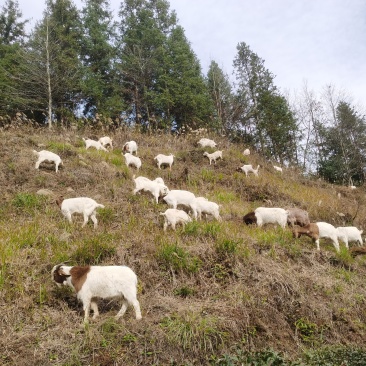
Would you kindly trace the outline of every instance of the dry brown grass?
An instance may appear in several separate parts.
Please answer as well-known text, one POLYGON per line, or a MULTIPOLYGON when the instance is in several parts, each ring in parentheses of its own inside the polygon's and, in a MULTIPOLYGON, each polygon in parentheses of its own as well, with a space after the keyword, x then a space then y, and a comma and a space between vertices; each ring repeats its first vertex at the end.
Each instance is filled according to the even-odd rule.
MULTIPOLYGON (((290 231, 271 227, 261 229, 243 226, 242 215, 269 201, 280 207, 296 205, 308 210, 312 219, 342 225, 342 220, 335 212, 353 213, 364 199, 364 188, 353 191, 302 178, 293 172, 281 176, 272 171, 271 165, 256 154, 246 157, 241 154, 243 146, 231 143, 222 137, 212 136, 224 152, 224 159, 211 167, 203 156, 205 149, 197 148, 195 136, 176 139, 169 135, 144 135, 132 130, 112 132, 115 150, 109 153, 84 150, 80 137, 99 137, 106 133, 95 131, 59 131, 15 129, 2 132, 0 143, 0 182, 1 188, 0 227, 0 329, 1 365, 129 365, 208 364, 210 357, 234 352, 237 347, 254 352, 270 347, 292 358, 298 357, 304 349, 337 344, 364 347, 366 327, 366 312, 365 258, 362 254, 353 259, 345 250, 336 255, 331 244, 321 241, 321 252, 317 253, 309 238, 293 241, 290 231), (139 278, 139 296, 144 319, 138 323, 133 317, 133 311, 129 310, 122 321, 113 320, 119 306, 113 302, 101 302, 99 319, 83 328, 81 309, 72 291, 56 288, 50 278, 50 271, 54 264, 67 259, 80 264, 126 264, 135 270, 139 278), (167 209, 163 203, 155 204, 149 194, 132 195, 134 170, 126 168, 120 152, 125 141, 137 140, 143 166, 138 174, 152 178, 161 176, 171 189, 188 189, 198 195, 206 196, 222 205, 223 223, 217 223, 211 220, 191 224, 184 230, 162 232, 162 219, 157 214, 167 209), (61 194, 67 197, 90 196, 107 207, 98 213, 99 225, 96 231, 89 225, 81 231, 81 217, 70 226, 62 217, 53 199, 61 194), (42 167, 38 172, 34 168, 35 159, 29 151, 47 148, 60 154, 65 165, 56 175, 51 167, 42 167), (158 170, 153 160, 155 154, 172 152, 177 157, 171 172, 167 169, 158 170), (261 164, 260 177, 249 177, 234 171, 244 163, 261 164), (35 195, 40 188, 52 190, 53 195, 43 198, 35 195), (338 191, 344 192, 340 201, 336 195, 338 191)), ((365 227, 365 209, 361 206, 354 225, 365 227)))

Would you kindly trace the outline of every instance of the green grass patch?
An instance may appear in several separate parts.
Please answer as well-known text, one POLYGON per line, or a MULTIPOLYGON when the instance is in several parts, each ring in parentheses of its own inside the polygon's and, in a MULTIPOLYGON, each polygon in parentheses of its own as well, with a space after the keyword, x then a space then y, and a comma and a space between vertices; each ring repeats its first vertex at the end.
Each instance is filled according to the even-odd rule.
POLYGON ((227 337, 227 333, 220 330, 218 319, 214 317, 203 317, 199 314, 190 312, 184 315, 173 315, 164 318, 160 324, 166 333, 167 341, 184 349, 197 352, 212 352, 219 348, 225 341, 227 337))
POLYGON ((87 239, 79 243, 78 244, 77 248, 71 256, 70 259, 74 261, 79 265, 95 265, 101 263, 102 261, 111 257, 116 254, 116 249, 113 243, 114 236, 108 233, 104 233, 95 236, 95 237, 87 239))
POLYGON ((197 257, 193 256, 183 249, 176 244, 163 243, 157 250, 157 258, 161 264, 166 270, 171 269, 177 271, 186 271, 190 273, 194 273, 198 271, 201 265, 201 260, 197 257))

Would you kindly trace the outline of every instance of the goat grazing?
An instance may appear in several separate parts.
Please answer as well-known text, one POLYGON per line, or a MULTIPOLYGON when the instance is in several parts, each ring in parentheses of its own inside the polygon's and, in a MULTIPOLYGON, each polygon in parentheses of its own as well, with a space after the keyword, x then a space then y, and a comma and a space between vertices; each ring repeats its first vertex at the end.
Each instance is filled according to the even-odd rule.
POLYGON ((169 208, 171 209, 167 209, 164 213, 160 213, 161 216, 164 216, 164 232, 170 224, 173 230, 177 229, 176 228, 176 224, 181 223, 182 223, 184 229, 185 224, 192 221, 191 217, 184 211, 179 209, 169 208))
POLYGON ((253 173, 254 175, 258 177, 258 171, 260 166, 259 164, 255 170, 251 164, 247 164, 249 165, 243 165, 243 166, 236 169, 238 171, 243 171, 247 177, 249 173, 253 173))
POLYGON ((130 153, 125 153, 124 155, 126 164, 128 167, 131 166, 135 166, 137 169, 138 171, 141 166, 142 165, 141 160, 139 157, 135 156, 130 153))
POLYGON ((123 147, 123 152, 126 152, 131 154, 135 153, 136 156, 137 154, 137 148, 138 150, 137 144, 136 142, 132 140, 125 143, 123 147))
POLYGON ((347 226, 349 227, 337 227, 337 236, 339 240, 344 242, 347 248, 349 248, 349 242, 358 242, 361 247, 363 244, 363 240, 361 236, 364 230, 360 230, 356 227, 352 226, 347 226))
POLYGON ((116 317, 116 320, 123 316, 129 304, 133 306, 135 310, 135 315, 137 320, 142 319, 139 301, 137 299, 137 276, 129 267, 123 266, 68 266, 60 264, 53 267, 51 274, 53 280, 60 288, 63 284, 74 289, 77 295, 78 300, 82 302, 84 313, 84 322, 87 323, 89 317, 90 309, 93 310, 93 319, 95 319, 99 314, 96 298, 109 299, 113 299, 118 298, 123 300, 123 304, 116 317))
POLYGON ((281 208, 276 208, 258 207, 254 212, 250 212, 243 217, 243 220, 247 225, 252 224, 257 224, 259 228, 265 224, 277 224, 284 228, 285 228, 287 221, 288 212, 281 208))
POLYGON ((304 210, 297 208, 287 208, 288 215, 287 220, 288 225, 289 225, 294 228, 294 225, 305 226, 309 224, 310 222, 308 212, 304 210))
POLYGON ((136 178, 134 176, 133 178, 135 182, 135 189, 133 190, 133 194, 135 195, 140 191, 147 191, 151 193, 154 197, 156 201, 156 203, 158 203, 159 197, 165 196, 169 191, 169 190, 167 186, 165 186, 164 182, 161 177, 157 178, 153 181, 147 178, 141 176, 136 178))
POLYGON ((63 163, 60 157, 56 154, 52 152, 45 150, 40 151, 38 152, 35 150, 33 150, 33 154, 37 156, 39 158, 38 159, 35 165, 35 169, 39 169, 40 164, 43 162, 51 162, 55 164, 55 171, 58 172, 58 169, 59 165, 63 165, 63 163))
POLYGON ((56 200, 56 204, 60 207, 61 211, 65 218, 67 218, 70 223, 72 223, 72 213, 78 213, 83 214, 84 221, 82 227, 86 225, 90 217, 94 224, 94 228, 96 228, 98 222, 96 216, 96 208, 104 208, 105 206, 96 202, 96 201, 90 198, 86 197, 81 197, 65 199, 61 196, 56 200))
POLYGON ((110 137, 106 136, 102 137, 97 141, 105 147, 109 145, 113 150, 113 148, 112 139, 110 137))
POLYGON ((277 171, 281 173, 283 172, 283 168, 278 166, 273 165, 273 168, 277 171))
POLYGON ((198 214, 198 218, 201 219, 202 213, 206 215, 210 215, 214 216, 215 220, 222 221, 222 219, 219 212, 220 208, 220 206, 214 202, 212 202, 208 200, 204 197, 197 197, 196 200, 197 210, 198 214))
POLYGON ((201 145, 201 147, 208 147, 215 148, 217 144, 214 141, 207 138, 201 138, 198 142, 199 145, 201 145))
POLYGON ((320 238, 330 238, 337 252, 340 250, 339 245, 337 234, 337 229, 332 225, 328 223, 324 222, 317 222, 315 223, 310 223, 304 227, 296 226, 292 230, 294 238, 298 238, 302 235, 305 235, 311 238, 316 245, 318 250, 320 250, 319 241, 320 238))
POLYGON ((89 147, 93 147, 98 150, 102 150, 108 152, 108 151, 101 143, 101 142, 90 139, 88 139, 82 138, 85 143, 86 147, 87 150, 89 147))
POLYGON ((169 169, 171 170, 172 165, 174 161, 174 157, 176 157, 172 154, 168 155, 159 154, 153 158, 155 159, 153 160, 157 161, 157 165, 159 169, 161 169, 161 165, 169 165, 169 169))
POLYGON ((190 208, 193 213, 193 217, 197 220, 197 205, 196 198, 194 194, 188 191, 182 190, 172 190, 168 192, 168 193, 163 199, 168 205, 175 209, 176 209, 178 205, 182 205, 186 207, 190 208))
POLYGON ((203 156, 207 157, 209 160, 210 166, 211 164, 211 163, 213 160, 216 165, 216 160, 220 158, 221 160, 222 158, 222 151, 221 151, 218 150, 213 153, 204 152, 203 156))

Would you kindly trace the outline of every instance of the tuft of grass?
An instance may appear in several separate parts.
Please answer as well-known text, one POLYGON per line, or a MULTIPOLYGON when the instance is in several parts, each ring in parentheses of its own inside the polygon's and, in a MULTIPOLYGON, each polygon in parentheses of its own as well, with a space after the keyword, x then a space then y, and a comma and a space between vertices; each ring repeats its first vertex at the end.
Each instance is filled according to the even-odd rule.
POLYGON ((225 341, 228 334, 220 329, 218 319, 212 316, 210 317, 202 317, 198 314, 191 312, 182 316, 176 315, 165 317, 160 324, 166 333, 167 340, 171 343, 182 348, 182 349, 197 352, 213 352, 219 348, 225 341))
POLYGON ((164 243, 157 249, 157 257, 161 264, 167 269, 171 269, 177 271, 181 270, 186 271, 190 273, 194 273, 198 271, 201 265, 201 261, 196 257, 191 255, 186 251, 182 248, 175 244, 164 243))
POLYGON ((226 239, 218 240, 215 244, 215 248, 216 252, 220 255, 235 254, 238 252, 238 248, 240 244, 239 240, 230 239, 228 238, 224 238, 226 239))
POLYGON ((113 235, 105 233, 103 233, 79 243, 77 248, 71 256, 70 258, 80 265, 100 264, 102 261, 111 257, 116 254, 116 249, 113 243, 113 235))
POLYGON ((22 210, 28 213, 34 213, 34 211, 40 209, 46 201, 47 197, 31 193, 22 192, 17 194, 16 194, 12 201, 12 205, 16 208, 20 210, 22 210))

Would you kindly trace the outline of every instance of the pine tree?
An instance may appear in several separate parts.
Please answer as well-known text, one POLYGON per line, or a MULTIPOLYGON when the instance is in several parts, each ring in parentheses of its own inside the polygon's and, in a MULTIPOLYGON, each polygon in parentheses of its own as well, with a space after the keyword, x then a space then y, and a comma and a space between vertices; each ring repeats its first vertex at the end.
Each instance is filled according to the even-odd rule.
POLYGON ((234 101, 232 93, 232 87, 229 81, 228 75, 224 73, 215 61, 211 61, 208 72, 207 77, 207 83, 210 95, 214 105, 215 114, 215 118, 217 122, 218 127, 224 132, 228 132, 234 128, 233 124, 232 117, 234 106, 234 101))
POLYGON ((8 112, 20 109, 20 106, 17 102, 17 98, 14 98, 12 91, 14 87, 11 76, 17 74, 19 70, 19 65, 21 61, 18 57, 19 50, 23 47, 27 37, 25 31, 25 26, 28 20, 21 20, 22 17, 22 13, 19 8, 18 2, 13 0, 7 0, 1 10, 0 17, 0 109, 8 112))
POLYGON ((82 83, 84 114, 94 116, 96 112, 103 114, 106 117, 112 117, 120 114, 123 108, 121 93, 115 68, 116 60, 116 49, 114 29, 116 26, 111 13, 108 0, 87 0, 82 12, 83 31, 84 35, 82 39, 81 53, 81 57, 83 64, 83 76, 82 83))

